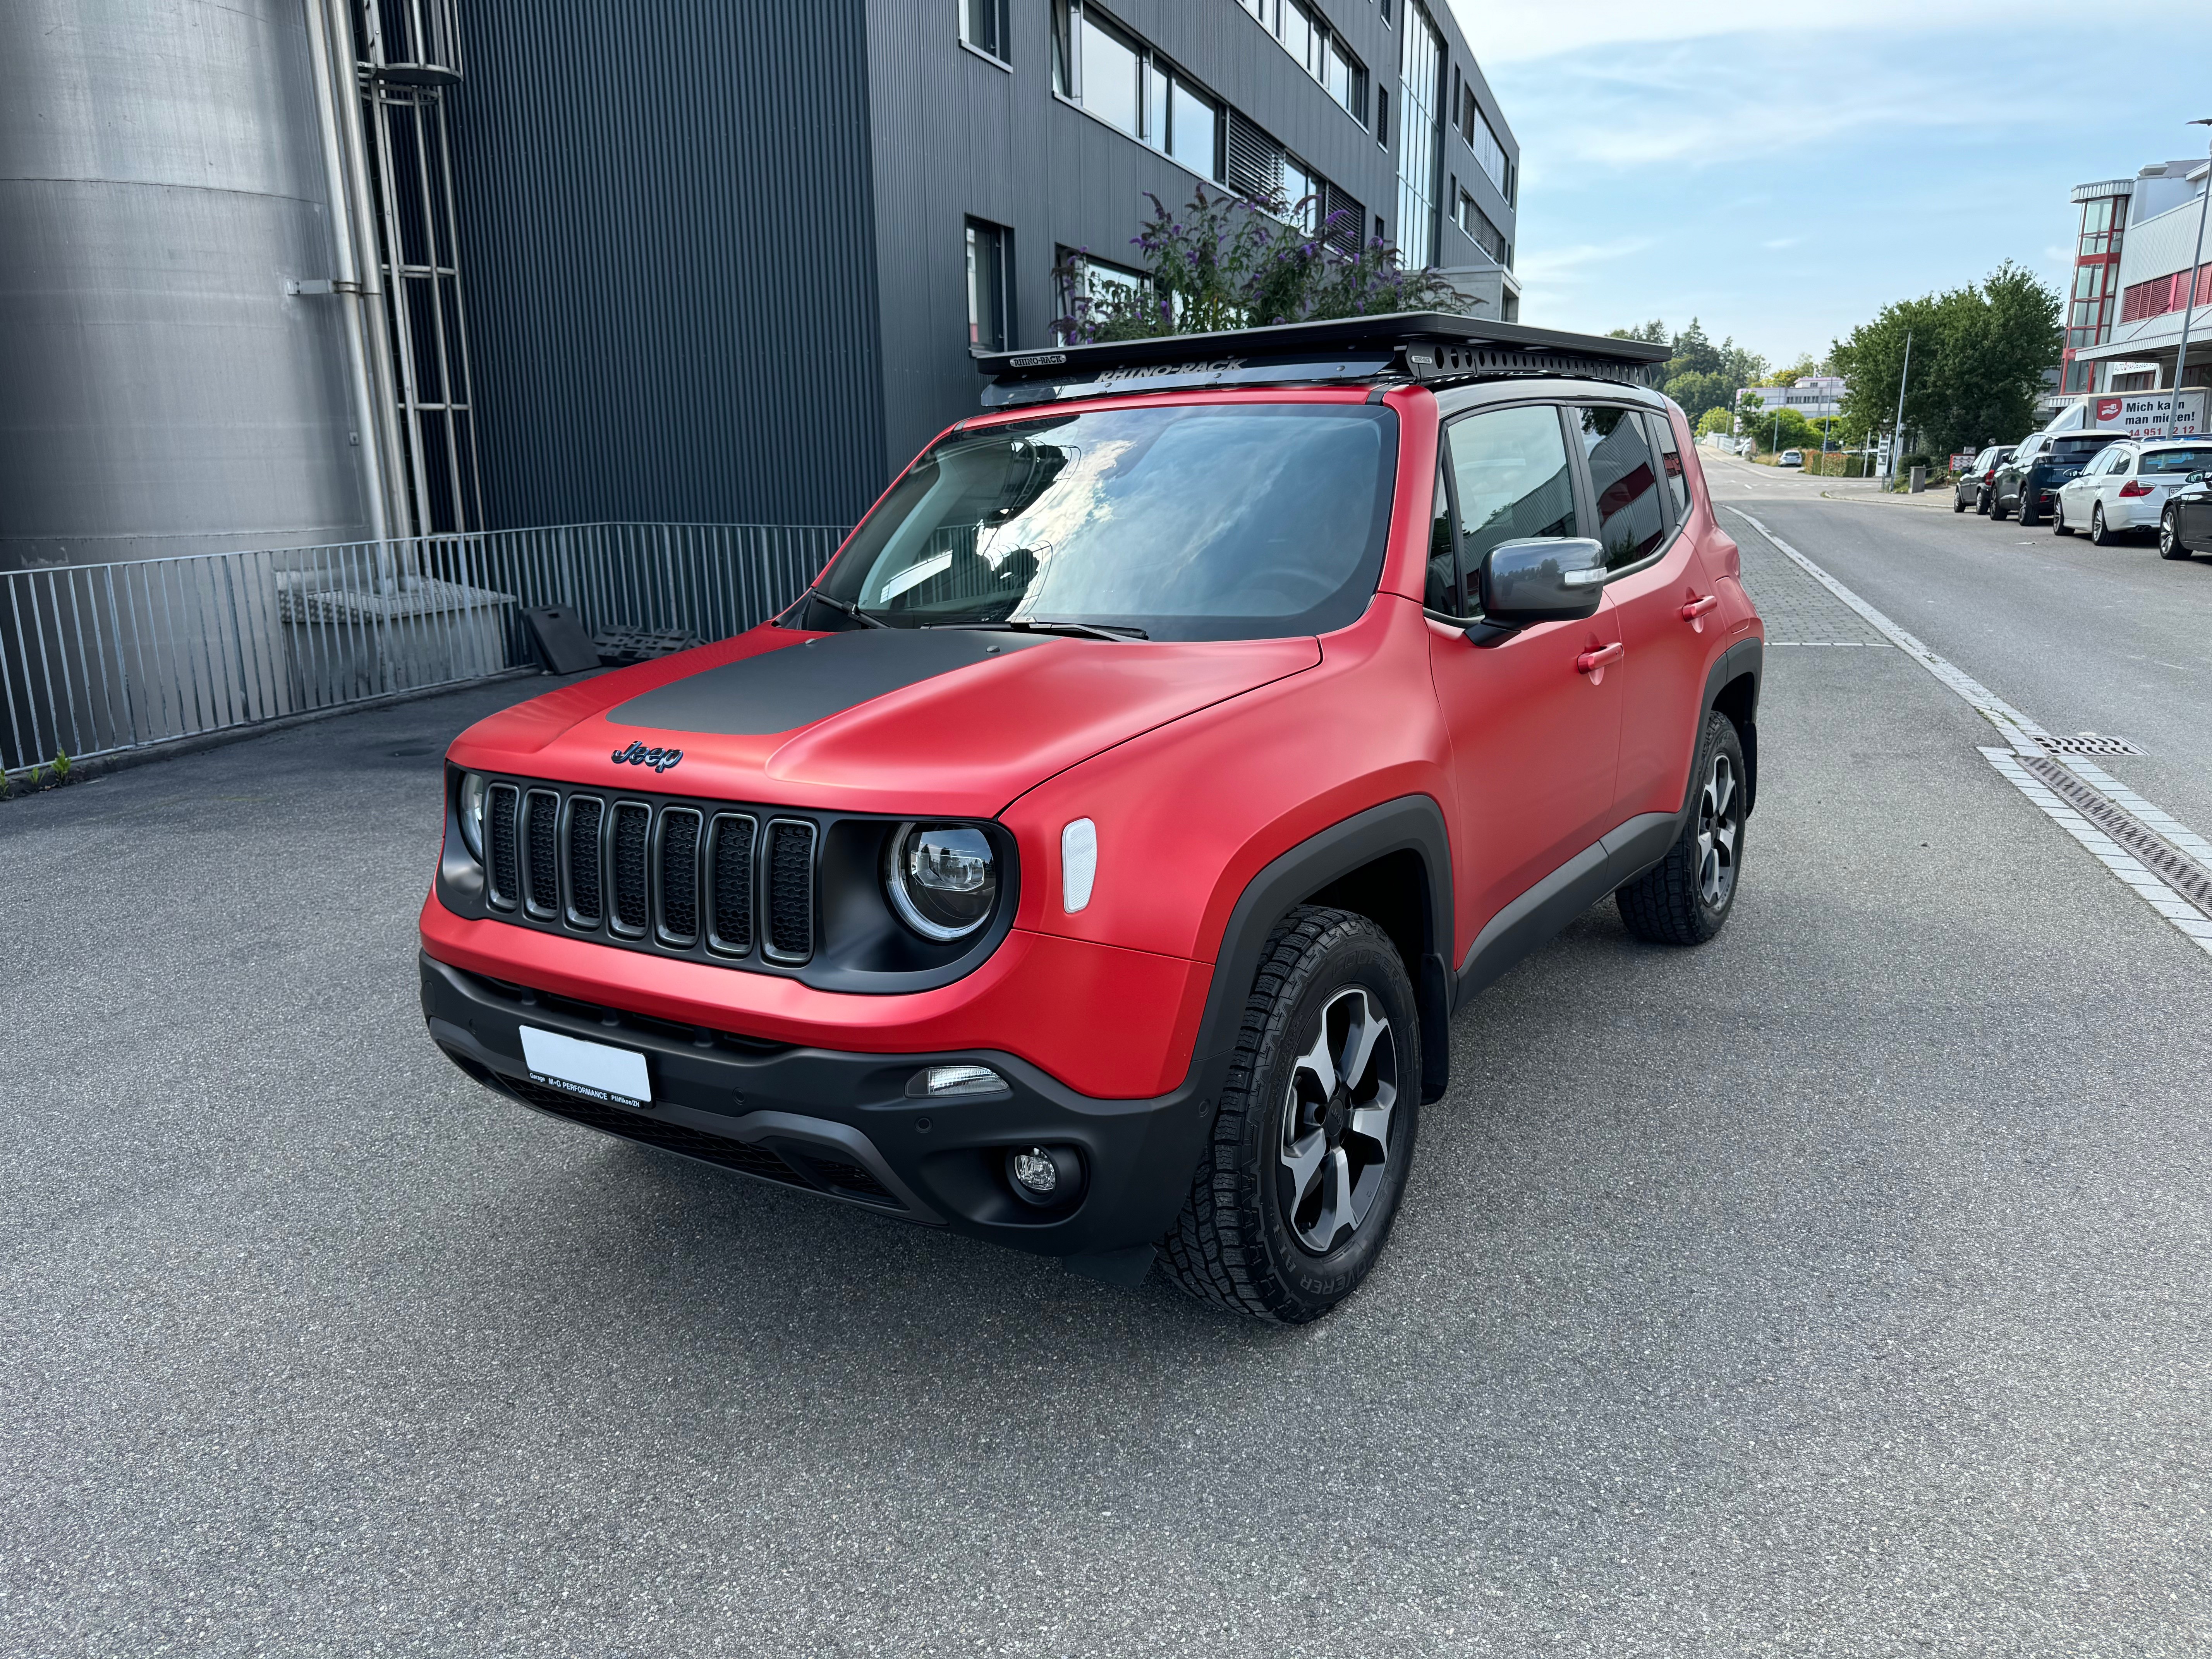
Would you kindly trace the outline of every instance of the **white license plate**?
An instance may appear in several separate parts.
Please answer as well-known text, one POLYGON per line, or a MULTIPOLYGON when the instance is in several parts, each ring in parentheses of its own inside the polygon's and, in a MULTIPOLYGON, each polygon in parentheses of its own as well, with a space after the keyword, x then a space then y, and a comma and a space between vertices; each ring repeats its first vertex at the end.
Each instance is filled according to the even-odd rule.
POLYGON ((562 1088, 592 1098, 628 1105, 642 1105, 653 1100, 645 1057, 640 1054, 526 1026, 520 1027, 525 1058, 533 1081, 562 1088))

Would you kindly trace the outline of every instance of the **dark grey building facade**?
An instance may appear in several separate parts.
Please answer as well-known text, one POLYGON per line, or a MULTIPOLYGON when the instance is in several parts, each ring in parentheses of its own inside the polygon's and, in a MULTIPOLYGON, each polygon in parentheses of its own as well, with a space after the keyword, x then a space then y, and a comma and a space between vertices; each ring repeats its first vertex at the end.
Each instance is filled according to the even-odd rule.
POLYGON ((1443 0, 837 0, 807 7, 695 0, 615 9, 571 0, 473 0, 461 10, 470 73, 450 102, 486 519, 491 526, 613 520, 850 524, 930 435, 978 405, 969 345, 1047 345, 1067 306, 1071 255, 1084 285, 1124 280, 1152 195, 1179 206, 1197 190, 1310 202, 1310 225, 1343 245, 1384 236, 1413 263, 1444 268, 1488 316, 1517 315, 1512 264, 1519 148, 1443 0))

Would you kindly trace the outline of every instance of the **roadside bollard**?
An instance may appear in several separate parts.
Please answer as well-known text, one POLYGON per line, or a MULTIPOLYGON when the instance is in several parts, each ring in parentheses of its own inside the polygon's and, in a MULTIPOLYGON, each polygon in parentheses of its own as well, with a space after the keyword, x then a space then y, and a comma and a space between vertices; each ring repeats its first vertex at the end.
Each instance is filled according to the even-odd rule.
POLYGON ((1927 468, 1923 465, 1911 466, 1910 472, 1909 487, 1910 493, 1923 493, 1925 489, 1927 468))

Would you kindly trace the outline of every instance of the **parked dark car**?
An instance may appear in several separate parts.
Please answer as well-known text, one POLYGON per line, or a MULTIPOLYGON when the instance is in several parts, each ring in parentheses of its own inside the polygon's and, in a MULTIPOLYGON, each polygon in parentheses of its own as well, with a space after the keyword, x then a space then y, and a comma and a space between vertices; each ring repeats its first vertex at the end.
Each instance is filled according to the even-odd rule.
POLYGON ((1984 448, 1954 481, 1954 512, 1962 513, 1970 508, 1986 516, 1990 511, 1990 488, 1997 468, 2014 455, 2016 446, 1994 446, 1984 448))
POLYGON ((2100 430, 2034 434, 2022 442, 2013 456, 1997 469, 1992 485, 1990 516, 1998 521, 2016 513, 2021 526, 2034 526, 2053 506, 2057 490, 2112 443, 2127 441, 2132 435, 2124 431, 2100 430))
POLYGON ((2199 471, 2191 473, 2184 484, 2170 493, 2159 524, 2158 547, 2162 557, 2173 560, 2185 559, 2197 552, 2212 552, 2212 471, 2199 471))

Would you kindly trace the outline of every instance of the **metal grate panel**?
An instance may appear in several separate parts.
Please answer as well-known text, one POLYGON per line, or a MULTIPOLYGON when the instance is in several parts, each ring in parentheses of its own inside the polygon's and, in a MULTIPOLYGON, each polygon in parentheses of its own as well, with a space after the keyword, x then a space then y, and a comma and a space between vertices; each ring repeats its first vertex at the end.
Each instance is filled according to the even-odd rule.
POLYGON ((489 792, 486 813, 487 863, 492 903, 508 909, 515 906, 520 888, 517 819, 520 792, 512 785, 495 784, 489 792))
POLYGON ((2115 736, 2087 734, 2068 736, 2039 732, 2034 739, 2047 753, 2054 754, 2143 756, 2146 751, 2124 738, 2115 736))
POLYGON ((651 819, 650 808, 640 803, 621 802, 614 806, 611 836, 611 860, 612 881, 611 925, 616 931, 633 936, 643 935, 648 925, 648 834, 651 819))
POLYGON ((656 890, 659 933, 664 943, 686 949, 696 940, 698 927, 698 849, 702 815, 694 808, 670 807, 663 809, 659 820, 656 890))
POLYGON ((525 896, 529 910, 535 915, 548 917, 556 915, 559 906, 559 796, 552 791, 534 789, 526 793, 523 844, 526 854, 525 864, 525 896))
POLYGON ((708 947, 725 955, 743 956, 750 951, 753 933, 754 852, 756 821, 747 815, 718 814, 713 823, 710 854, 712 891, 708 947))
POLYGON ((2174 891, 2209 915, 2212 915, 2212 870, 2170 844, 2148 825, 2057 760, 2037 757, 2021 757, 2019 765, 2115 841, 2174 891))
POLYGON ((778 819, 769 825, 768 921, 764 949, 772 960, 792 964, 810 959, 814 944, 814 851, 817 830, 811 823, 778 819))
POLYGON ((598 797, 580 796, 571 797, 567 841, 568 874, 568 919, 573 925, 586 928, 597 927, 603 919, 601 840, 605 806, 598 797))

